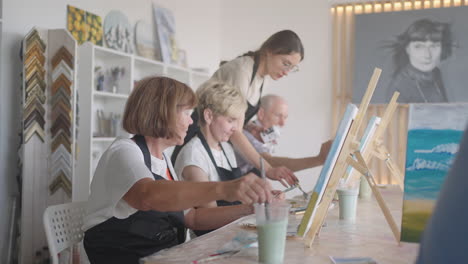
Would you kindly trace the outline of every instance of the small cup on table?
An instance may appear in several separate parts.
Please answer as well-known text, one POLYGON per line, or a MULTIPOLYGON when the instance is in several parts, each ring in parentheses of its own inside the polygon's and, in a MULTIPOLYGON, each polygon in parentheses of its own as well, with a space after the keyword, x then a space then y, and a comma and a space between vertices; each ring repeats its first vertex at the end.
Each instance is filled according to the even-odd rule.
POLYGON ((337 191, 339 199, 339 217, 341 220, 354 221, 356 217, 357 198, 359 189, 357 188, 353 188, 351 189, 337 189, 337 191))
POLYGON ((274 202, 276 203, 271 203, 266 206, 263 204, 256 204, 254 205, 258 235, 259 253, 259 263, 278 264, 284 263, 284 255, 287 232, 288 220, 290 204, 283 202, 274 202))

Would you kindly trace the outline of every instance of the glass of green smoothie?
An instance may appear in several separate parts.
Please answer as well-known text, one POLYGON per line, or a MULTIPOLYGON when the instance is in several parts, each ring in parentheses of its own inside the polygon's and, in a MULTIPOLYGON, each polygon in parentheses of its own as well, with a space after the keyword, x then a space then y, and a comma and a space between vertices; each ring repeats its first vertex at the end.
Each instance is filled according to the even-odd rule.
POLYGON ((283 263, 287 231, 290 204, 285 202, 273 202, 275 203, 263 204, 254 204, 256 219, 256 223, 258 235, 259 255, 259 262, 269 264, 279 264, 283 263))

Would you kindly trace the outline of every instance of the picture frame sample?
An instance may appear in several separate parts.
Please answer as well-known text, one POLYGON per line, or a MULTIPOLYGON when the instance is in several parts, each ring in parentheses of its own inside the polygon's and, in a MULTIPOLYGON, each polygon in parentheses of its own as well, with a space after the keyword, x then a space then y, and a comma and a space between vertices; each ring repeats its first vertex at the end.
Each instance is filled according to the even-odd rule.
POLYGON ((307 208, 305 213, 298 228, 297 236, 303 236, 306 234, 310 227, 318 205, 321 200, 328 183, 328 181, 336 164, 336 162, 340 153, 352 123, 358 112, 358 108, 353 104, 348 104, 345 112, 339 124, 336 135, 326 159, 312 194, 308 202, 307 208))

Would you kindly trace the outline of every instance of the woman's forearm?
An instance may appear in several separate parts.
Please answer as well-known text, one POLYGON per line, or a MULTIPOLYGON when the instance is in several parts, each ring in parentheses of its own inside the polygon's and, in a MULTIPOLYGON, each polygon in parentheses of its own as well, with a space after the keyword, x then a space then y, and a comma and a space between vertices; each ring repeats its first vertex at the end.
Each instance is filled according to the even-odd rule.
POLYGON ((284 166, 295 172, 306 169, 311 168, 322 165, 322 160, 318 157, 293 158, 283 157, 272 156, 266 153, 262 153, 262 155, 272 166, 276 167, 280 166, 284 166))
POLYGON ((166 211, 179 211, 202 205, 217 200, 236 201, 240 201, 246 204, 261 203, 271 200, 271 186, 265 181, 253 175, 247 175, 235 180, 223 182, 205 182, 165 181, 161 180, 155 181, 149 178, 142 179, 133 185, 123 198, 129 205, 136 209, 145 211, 149 210, 166 211))
POLYGON ((168 211, 179 211, 202 205, 217 200, 227 199, 224 194, 224 185, 230 184, 230 182, 190 182, 156 181, 152 181, 147 188, 141 195, 146 208, 150 208, 147 210, 168 211))
POLYGON ((239 218, 253 213, 253 205, 245 205, 241 204, 243 205, 227 206, 211 208, 201 208, 193 209, 185 215, 185 223, 186 227, 191 229, 198 230, 204 230, 215 229, 223 226, 230 223, 235 220, 239 219, 239 218))
MULTIPOLYGON (((230 139, 235 149, 251 164, 258 169, 260 169, 260 155, 252 145, 245 135, 240 130, 236 130, 233 134, 230 139)), ((264 162, 265 168, 265 170, 267 170, 271 167, 269 163, 268 162, 264 162)))

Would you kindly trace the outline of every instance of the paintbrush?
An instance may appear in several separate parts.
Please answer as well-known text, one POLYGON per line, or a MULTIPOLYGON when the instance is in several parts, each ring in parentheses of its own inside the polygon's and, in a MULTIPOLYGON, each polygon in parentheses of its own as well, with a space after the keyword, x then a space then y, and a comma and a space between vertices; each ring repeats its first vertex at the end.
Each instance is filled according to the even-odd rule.
MULTIPOLYGON (((265 182, 266 180, 266 176, 265 171, 264 162, 262 157, 260 157, 260 163, 261 177, 265 182)), ((269 221, 270 217, 269 212, 269 203, 267 202, 264 203, 265 209, 265 216, 267 221, 269 221)))
POLYGON ((302 193, 305 200, 308 200, 308 195, 302 188, 299 184, 299 182, 296 183, 296 184, 299 189, 302 193))
POLYGON ((221 253, 217 253, 210 255, 207 257, 197 260, 192 261, 192 264, 197 264, 201 263, 210 262, 214 260, 220 260, 218 259, 228 258, 240 252, 240 250, 232 250, 234 251, 229 251, 221 253))
POLYGON ((288 192, 292 190, 293 190, 299 186, 296 184, 294 185, 293 185, 289 187, 284 190, 282 190, 279 194, 278 192, 275 196, 275 198, 279 196, 280 194, 288 192))

